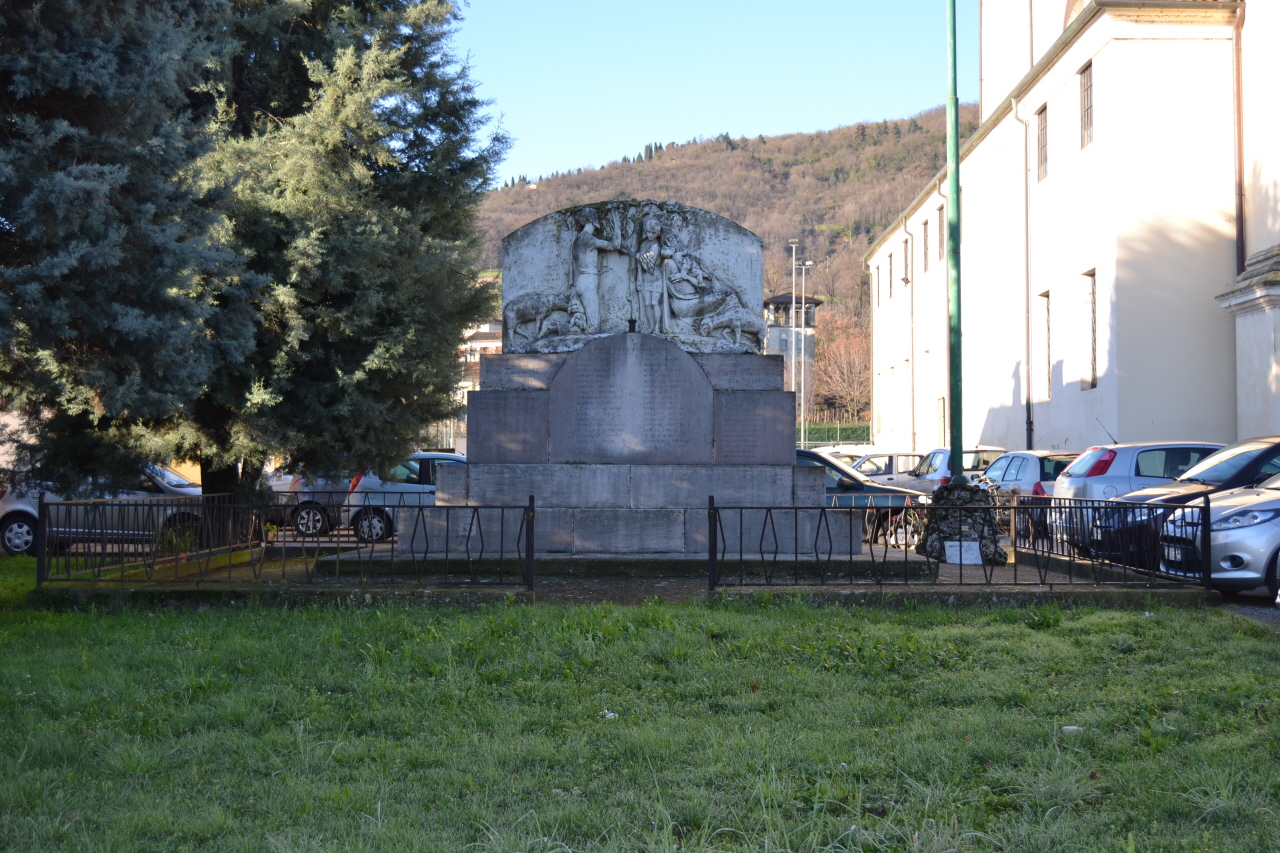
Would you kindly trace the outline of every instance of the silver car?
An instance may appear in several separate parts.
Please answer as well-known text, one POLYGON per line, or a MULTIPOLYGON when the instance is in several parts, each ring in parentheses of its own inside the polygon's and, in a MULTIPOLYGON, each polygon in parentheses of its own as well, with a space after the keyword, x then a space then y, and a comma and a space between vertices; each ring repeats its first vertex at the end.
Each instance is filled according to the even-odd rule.
POLYGON ((1199 442, 1148 442, 1091 447, 1075 459, 1056 479, 1054 497, 1076 499, 1105 500, 1172 480, 1184 474, 1202 459, 1221 448, 1222 444, 1199 442))
MULTIPOLYGON (((96 506, 79 505, 53 508, 50 514, 50 541, 57 544, 107 537, 113 541, 146 539, 154 536, 160 527, 181 515, 195 516, 199 505, 166 501, 157 509, 144 510, 142 504, 105 502, 96 506)), ((8 555, 31 554, 35 553, 39 490, 0 489, 0 545, 8 555)), ((202 488, 168 467, 147 464, 139 473, 136 487, 110 495, 113 500, 165 497, 180 498, 199 498, 202 488)), ((45 492, 46 500, 61 500, 58 496, 45 492)))
MULTIPOLYGON (((916 467, 895 482, 897 486, 931 494, 940 486, 950 482, 950 450, 946 448, 938 448, 927 453, 916 467)), ((1005 452, 1003 448, 979 446, 962 452, 962 464, 965 475, 971 478, 980 473, 1005 452)))
POLYGON ((439 466, 465 464, 466 456, 453 453, 419 451, 411 454, 410 458, 389 470, 385 481, 370 470, 359 474, 352 480, 346 505, 343 509, 344 516, 359 540, 369 542, 384 541, 395 532, 395 507, 435 506, 436 477, 439 466))
MULTIPOLYGON (((1213 588, 1227 592, 1238 592, 1265 585, 1274 601, 1280 594, 1280 579, 1277 575, 1277 561, 1280 556, 1280 475, 1265 481, 1258 486, 1239 489, 1212 496, 1210 506, 1210 580, 1213 588)), ((1176 509, 1165 523, 1160 541, 1162 571, 1171 574, 1199 577, 1203 566, 1201 550, 1202 534, 1200 528, 1202 509, 1196 505, 1176 509)))

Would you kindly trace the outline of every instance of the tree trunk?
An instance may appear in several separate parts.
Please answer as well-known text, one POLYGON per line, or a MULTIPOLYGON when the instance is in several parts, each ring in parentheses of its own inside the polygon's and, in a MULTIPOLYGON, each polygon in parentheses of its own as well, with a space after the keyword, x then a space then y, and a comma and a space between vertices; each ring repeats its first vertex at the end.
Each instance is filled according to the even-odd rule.
POLYGON ((232 508, 237 500, 240 489, 240 478, 238 466, 215 465, 209 460, 201 459, 201 478, 204 509, 202 513, 200 543, 203 548, 227 547, 234 544, 236 526, 232 508))

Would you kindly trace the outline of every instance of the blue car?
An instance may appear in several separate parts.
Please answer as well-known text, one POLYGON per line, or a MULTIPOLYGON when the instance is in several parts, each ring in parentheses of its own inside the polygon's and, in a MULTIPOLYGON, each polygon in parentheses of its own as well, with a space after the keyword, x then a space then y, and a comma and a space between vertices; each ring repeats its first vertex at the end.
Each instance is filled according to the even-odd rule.
POLYGON ((873 542, 901 526, 894 522, 911 508, 929 504, 930 497, 920 492, 876 482, 856 472, 842 463, 815 451, 796 449, 796 466, 810 466, 824 468, 826 498, 828 507, 867 507, 867 513, 864 522, 867 540, 873 542))

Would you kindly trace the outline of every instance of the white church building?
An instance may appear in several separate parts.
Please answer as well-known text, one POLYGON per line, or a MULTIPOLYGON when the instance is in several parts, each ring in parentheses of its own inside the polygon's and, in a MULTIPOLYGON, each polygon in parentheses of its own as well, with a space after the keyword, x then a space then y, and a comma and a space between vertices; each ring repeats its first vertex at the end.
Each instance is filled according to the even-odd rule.
MULTIPOLYGON (((982 0, 980 125, 961 151, 961 207, 964 445, 1077 450, 1096 444, 1153 440, 1233 440, 1280 433, 1280 95, 1280 0, 982 0)), ((948 401, 945 169, 874 243, 867 254, 873 334, 873 440, 878 446, 920 450, 946 445, 948 401)))

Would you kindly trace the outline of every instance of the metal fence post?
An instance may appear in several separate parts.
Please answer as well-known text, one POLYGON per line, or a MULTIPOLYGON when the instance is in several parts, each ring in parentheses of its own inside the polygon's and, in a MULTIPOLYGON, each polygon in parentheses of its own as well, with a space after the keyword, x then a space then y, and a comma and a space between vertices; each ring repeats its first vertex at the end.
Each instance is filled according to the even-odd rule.
POLYGON ((530 494, 526 514, 524 568, 524 580, 527 588, 532 592, 534 583, 534 542, 535 496, 530 494))
POLYGON ((41 587, 45 581, 48 569, 47 564, 48 553, 46 539, 48 527, 48 508, 46 504, 46 492, 41 491, 38 500, 38 506, 36 530, 36 561, 37 575, 36 582, 37 588, 41 587))
POLYGON ((1210 497, 1206 494, 1203 498, 1203 505, 1201 509, 1200 540, 1200 545, 1202 557, 1202 585, 1206 588, 1211 588, 1212 562, 1210 520, 1210 497))
POLYGON ((708 521, 708 591, 714 591, 719 584, 718 545, 718 535, 717 512, 713 496, 708 496, 708 511, 707 515, 708 521))

